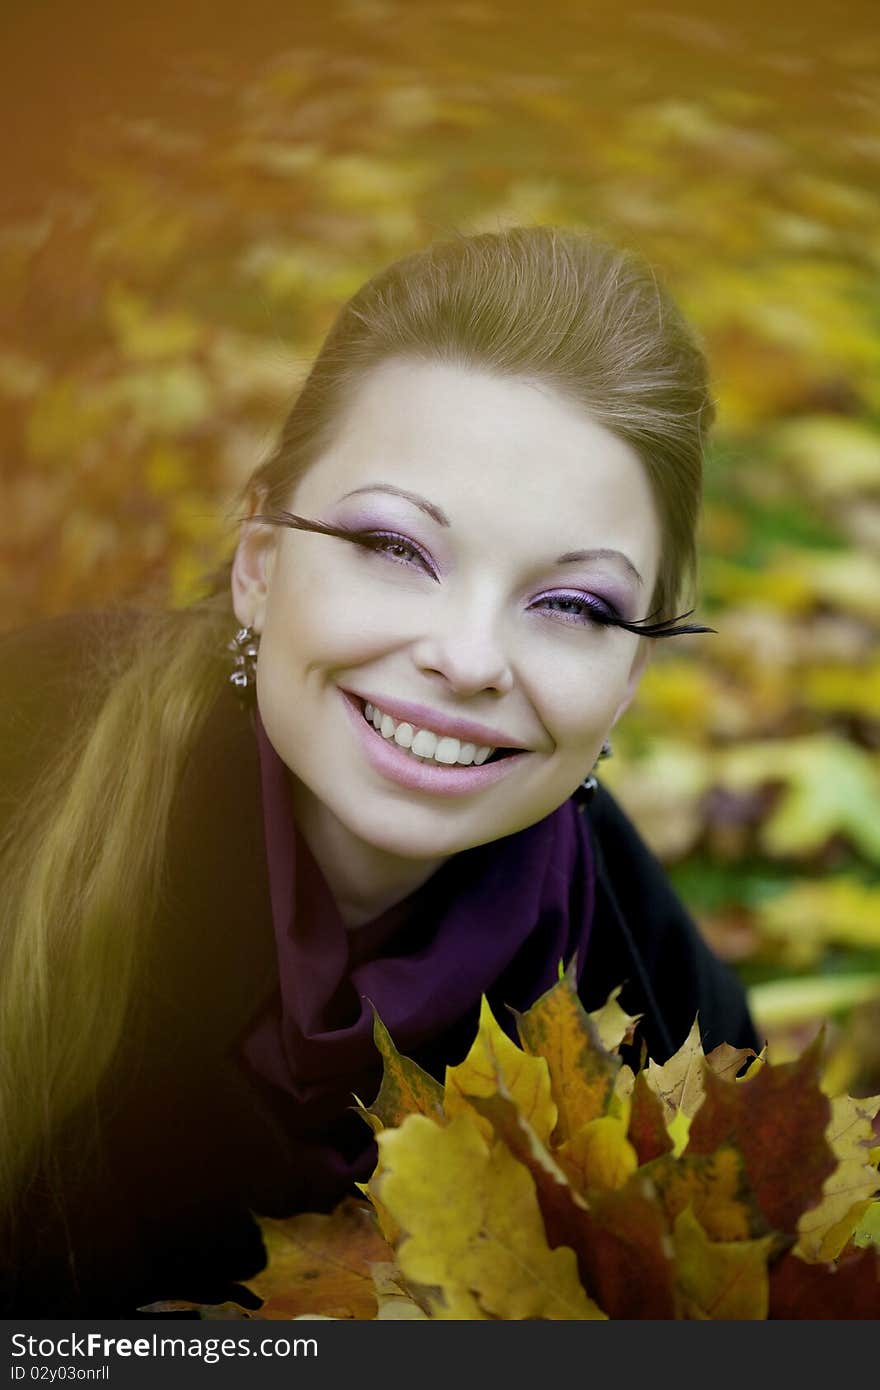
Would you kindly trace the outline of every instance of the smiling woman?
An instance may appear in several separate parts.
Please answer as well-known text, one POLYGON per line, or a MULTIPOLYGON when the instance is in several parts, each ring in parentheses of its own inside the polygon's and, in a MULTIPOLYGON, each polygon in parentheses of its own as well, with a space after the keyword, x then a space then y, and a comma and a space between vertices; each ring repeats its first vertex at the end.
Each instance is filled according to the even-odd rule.
POLYGON ((3 875, 0 1198, 5 1315, 127 1315, 159 1297, 220 1301, 265 1259, 253 1214, 330 1208, 371 1173, 373 1137, 349 1106, 376 1093, 381 1073, 371 1034, 374 1005, 400 1048, 439 1077, 471 1044, 483 993, 515 1037, 510 1007, 525 1010, 574 959, 582 1001, 594 1009, 621 983, 623 1006, 643 1019, 629 1059, 669 1057, 699 1012, 705 1046, 757 1043, 738 983, 710 953, 658 864, 593 771, 636 691, 654 639, 711 629, 678 621, 694 581, 702 447, 712 412, 701 351, 649 267, 588 234, 534 228, 450 241, 409 257, 376 276, 341 310, 271 454, 246 484, 237 547, 205 599, 182 611, 121 610, 60 618, 4 639, 3 875))
POLYGON ((235 615, 261 637, 256 682, 260 718, 274 748, 295 773, 295 817, 351 927, 369 919, 421 885, 451 854, 517 833, 554 812, 578 786, 633 694, 648 653, 648 641, 612 625, 636 618, 644 591, 654 587, 661 550, 660 524, 644 470, 634 449, 551 388, 475 366, 395 358, 371 369, 352 392, 328 446, 285 500, 358 542, 346 546, 316 534, 250 522, 232 565, 235 615), (397 732, 352 743, 342 690, 398 719, 411 751, 401 754, 397 732), (439 770, 434 757, 440 733, 477 744, 469 762, 485 764, 493 749, 520 747, 520 756, 457 774, 439 770), (417 701, 425 712, 407 721, 401 704, 417 701), (486 731, 466 739, 464 720, 479 721, 486 731))

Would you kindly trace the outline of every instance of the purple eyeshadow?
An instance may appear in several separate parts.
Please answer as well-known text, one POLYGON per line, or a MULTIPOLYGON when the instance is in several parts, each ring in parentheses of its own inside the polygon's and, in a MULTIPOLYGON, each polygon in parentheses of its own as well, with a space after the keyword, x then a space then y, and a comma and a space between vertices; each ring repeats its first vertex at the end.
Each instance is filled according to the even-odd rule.
MULTIPOLYGON (((602 579, 602 593, 589 588, 583 594, 567 592, 550 592, 544 597, 577 598, 583 597, 586 601, 596 599, 608 609, 612 615, 627 621, 634 620, 628 611, 632 606, 632 601, 627 591, 602 579)), ((407 521, 391 519, 386 514, 372 513, 368 510, 355 512, 354 519, 337 520, 337 524, 360 530, 393 531, 400 530, 408 540, 410 525, 407 521)), ((424 543, 413 541, 415 546, 424 548, 424 543)), ((600 611, 598 603, 592 603, 593 607, 600 611)), ((589 585, 589 581, 585 579, 585 585, 589 585)))

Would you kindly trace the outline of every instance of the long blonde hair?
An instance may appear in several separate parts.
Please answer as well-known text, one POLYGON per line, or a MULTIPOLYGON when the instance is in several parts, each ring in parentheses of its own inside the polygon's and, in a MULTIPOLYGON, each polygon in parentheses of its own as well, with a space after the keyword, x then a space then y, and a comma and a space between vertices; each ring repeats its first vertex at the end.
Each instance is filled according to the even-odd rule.
MULTIPOLYGON (((3 892, 0 904, 0 1212, 12 1211, 16 1192, 51 1152, 61 1122, 92 1096, 113 1058, 130 1015, 144 944, 157 908, 171 805, 185 759, 228 675, 226 644, 235 629, 227 564, 211 579, 208 596, 182 611, 144 611, 122 638, 99 642, 61 744, 41 767, 0 843, 3 892)), ((646 468, 663 526, 664 554, 649 611, 671 618, 696 578, 696 527, 700 502, 704 436, 713 414, 703 353, 679 311, 643 261, 588 234, 549 228, 520 228, 494 234, 455 238, 404 258, 373 278, 342 308, 288 417, 274 451, 242 488, 241 503, 262 487, 265 511, 283 507, 294 484, 322 452, 356 382, 373 366, 391 357, 451 360, 551 384, 636 448, 646 468)))

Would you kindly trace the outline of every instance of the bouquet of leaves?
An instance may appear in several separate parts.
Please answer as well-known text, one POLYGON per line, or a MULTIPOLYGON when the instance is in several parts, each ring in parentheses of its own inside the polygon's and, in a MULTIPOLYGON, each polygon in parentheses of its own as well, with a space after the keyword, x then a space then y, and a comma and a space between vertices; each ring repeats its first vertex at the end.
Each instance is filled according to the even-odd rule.
MULTIPOLYGON (((635 1073, 619 1056, 639 1021, 622 1010, 615 991, 602 1009, 588 1015, 579 1000, 572 966, 517 1022, 521 1048, 508 1039, 483 999, 478 1034, 465 1060, 446 1069, 445 1087, 398 1052, 378 1017, 374 1034, 384 1062, 383 1084, 372 1106, 358 1106, 376 1134, 379 1158, 361 1201, 348 1197, 332 1214, 260 1221, 268 1253, 268 1267, 247 1286, 264 1300, 257 1312, 229 1304, 200 1309, 202 1317, 505 1319, 727 1319, 880 1317, 880 1140, 872 1128, 880 1098, 828 1097, 821 1087, 822 1036, 795 1061, 775 1066, 764 1056, 724 1044, 704 1056, 697 1021, 680 1050, 662 1066, 650 1062, 635 1073)), ((154 1312, 197 1305, 152 1304, 154 1312)))

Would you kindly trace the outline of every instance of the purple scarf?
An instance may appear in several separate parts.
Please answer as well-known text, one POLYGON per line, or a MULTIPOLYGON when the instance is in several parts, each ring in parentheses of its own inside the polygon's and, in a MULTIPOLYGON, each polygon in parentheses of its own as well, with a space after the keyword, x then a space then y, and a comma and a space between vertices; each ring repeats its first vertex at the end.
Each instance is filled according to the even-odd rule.
POLYGON ((515 1039, 515 1023, 505 1004, 522 1011, 557 980, 559 960, 567 963, 575 952, 582 969, 593 912, 594 870, 588 824, 571 799, 538 823, 505 838, 453 855, 415 892, 373 920, 350 932, 345 928, 326 880, 295 824, 286 766, 273 748, 256 713, 270 891, 279 969, 279 996, 243 1044, 243 1055, 298 1150, 297 1161, 303 1172, 303 1206, 330 1208, 353 1180, 365 1181, 376 1159, 368 1126, 350 1111, 353 1092, 367 1105, 376 1097, 382 1068, 372 1040, 372 1002, 399 1050, 441 1078, 445 1063, 460 1061, 474 1037, 481 994, 486 993, 501 1026, 515 1039))

